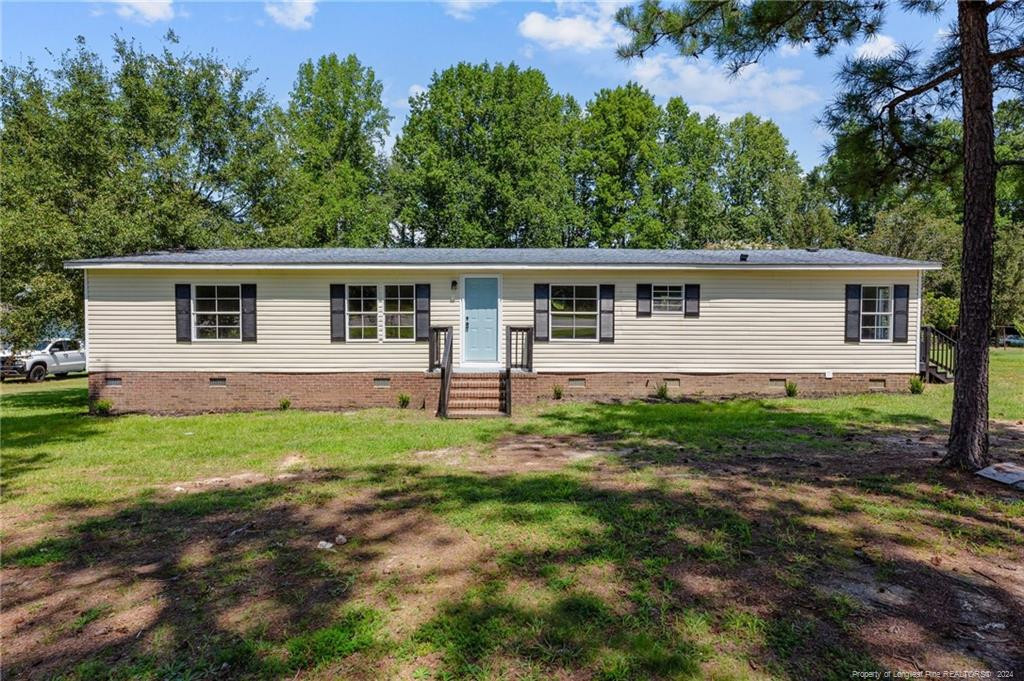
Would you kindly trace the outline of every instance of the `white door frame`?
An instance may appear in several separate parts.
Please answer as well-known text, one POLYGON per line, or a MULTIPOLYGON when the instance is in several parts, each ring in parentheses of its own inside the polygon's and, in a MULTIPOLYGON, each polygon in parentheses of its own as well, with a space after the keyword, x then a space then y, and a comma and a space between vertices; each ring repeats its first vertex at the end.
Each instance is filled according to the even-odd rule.
POLYGON ((460 313, 458 327, 460 342, 460 361, 459 366, 468 369, 495 370, 499 369, 503 366, 502 359, 502 328, 503 286, 502 276, 500 273, 490 274, 468 275, 464 274, 460 276, 461 295, 460 300, 460 313), (466 360, 467 337, 465 332, 466 328, 466 310, 465 306, 466 294, 466 279, 497 279, 497 301, 496 360, 492 362, 470 362, 466 360))

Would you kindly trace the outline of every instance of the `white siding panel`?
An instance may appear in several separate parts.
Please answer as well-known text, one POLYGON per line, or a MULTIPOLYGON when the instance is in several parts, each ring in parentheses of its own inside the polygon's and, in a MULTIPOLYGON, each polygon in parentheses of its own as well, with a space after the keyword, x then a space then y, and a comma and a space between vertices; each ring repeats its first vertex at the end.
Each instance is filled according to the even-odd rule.
MULTIPOLYGON (((533 326, 533 283, 615 284, 615 343, 588 341, 552 341, 535 345, 535 369, 542 371, 815 372, 916 372, 920 280, 916 271, 726 271, 544 272, 502 271, 502 325, 533 326), (846 343, 843 338, 845 284, 909 284, 909 343, 846 343), (700 318, 658 314, 639 320, 635 314, 636 283, 701 284, 700 318)), ((144 370, 216 371, 298 371, 302 372, 426 370, 428 345, 424 342, 329 342, 329 284, 431 283, 431 325, 455 327, 455 363, 461 357, 461 290, 451 291, 451 281, 460 280, 459 271, 403 271, 390 275, 377 271, 283 271, 91 270, 86 313, 91 371, 144 370), (175 342, 174 283, 257 283, 257 343, 214 341, 175 342)), ((504 330, 499 336, 499 357, 504 360, 504 330)))
POLYGON ((616 284, 615 343, 555 340, 535 344, 534 361, 537 371, 598 371, 613 368, 633 371, 726 372, 914 372, 917 368, 917 328, 911 325, 907 344, 879 343, 844 343, 845 284, 910 284, 909 320, 916 320, 919 297, 917 272, 883 272, 757 271, 741 273, 722 271, 683 271, 671 274, 660 271, 636 272, 627 274, 591 272, 538 274, 518 273, 505 275, 506 325, 533 325, 532 293, 534 282, 557 284, 616 284), (636 283, 701 285, 700 317, 655 313, 649 318, 636 318, 636 283))
POLYGON ((90 368, 94 371, 138 370, 194 371, 273 371, 296 372, 370 371, 421 371, 427 368, 427 342, 402 341, 351 341, 333 344, 330 340, 329 284, 431 284, 431 325, 458 325, 460 302, 450 291, 450 282, 458 273, 435 272, 405 272, 386 275, 379 272, 281 271, 232 271, 221 273, 206 271, 165 271, 95 270, 90 273, 90 296, 88 303, 90 368), (174 283, 213 284, 257 283, 257 342, 217 341, 175 342, 174 283))

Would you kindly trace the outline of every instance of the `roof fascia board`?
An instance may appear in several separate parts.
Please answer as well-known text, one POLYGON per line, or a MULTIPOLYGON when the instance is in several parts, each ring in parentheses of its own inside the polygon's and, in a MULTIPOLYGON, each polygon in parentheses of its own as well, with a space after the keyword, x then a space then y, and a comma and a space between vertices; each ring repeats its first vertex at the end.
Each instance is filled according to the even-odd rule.
POLYGON ((941 269, 941 265, 927 262, 916 264, 827 264, 815 265, 793 264, 669 264, 600 264, 578 265, 546 264, 408 264, 404 263, 384 264, 303 264, 291 263, 287 264, 235 263, 226 264, 204 263, 92 263, 77 261, 70 261, 64 264, 65 269, 156 270, 266 270, 386 270, 403 269, 426 270, 460 270, 479 271, 502 270, 732 270, 781 270, 858 271, 871 270, 884 271, 899 270, 912 271, 941 269))

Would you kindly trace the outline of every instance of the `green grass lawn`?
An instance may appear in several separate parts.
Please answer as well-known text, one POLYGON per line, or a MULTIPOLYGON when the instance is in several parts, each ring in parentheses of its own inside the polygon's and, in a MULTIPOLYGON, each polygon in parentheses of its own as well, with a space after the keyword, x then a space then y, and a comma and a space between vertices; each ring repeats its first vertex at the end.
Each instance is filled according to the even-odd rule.
MULTIPOLYGON (((84 378, 2 386, 2 447, 5 665, 15 674, 36 678, 602 678, 850 678, 851 671, 928 668, 993 669, 1022 661, 1021 587, 1014 576, 1024 557, 1024 501, 1012 490, 938 467, 953 387, 930 385, 923 395, 875 394, 836 398, 540 405, 508 420, 440 421, 421 411, 373 410, 341 414, 288 411, 182 417, 88 417, 84 378), (957 597, 974 603, 953 623, 943 614, 957 597), (339 534, 347 539, 326 551, 316 547, 339 534), (992 620, 1007 624, 997 631, 980 628, 992 620)), ((993 454, 1020 462, 1024 444, 1024 352, 997 350, 992 353, 993 454)))

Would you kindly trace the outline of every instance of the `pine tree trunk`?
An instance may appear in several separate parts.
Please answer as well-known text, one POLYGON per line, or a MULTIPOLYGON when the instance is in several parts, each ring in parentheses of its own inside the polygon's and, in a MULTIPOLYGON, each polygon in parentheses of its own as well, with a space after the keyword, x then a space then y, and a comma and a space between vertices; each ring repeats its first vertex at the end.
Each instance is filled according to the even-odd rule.
POLYGON ((962 270, 959 336, 951 428, 945 463, 971 472, 989 464, 988 411, 988 341, 991 319, 993 268, 996 162, 994 150, 993 95, 987 20, 986 2, 959 2, 958 7, 962 88, 964 180, 962 270))

